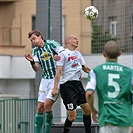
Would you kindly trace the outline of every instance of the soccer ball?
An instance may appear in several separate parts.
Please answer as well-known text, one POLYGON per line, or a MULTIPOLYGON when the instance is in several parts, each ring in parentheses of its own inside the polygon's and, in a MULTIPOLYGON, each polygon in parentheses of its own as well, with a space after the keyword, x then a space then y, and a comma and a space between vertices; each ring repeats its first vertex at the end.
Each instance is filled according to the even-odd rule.
POLYGON ((92 6, 89 6, 85 8, 84 13, 85 17, 90 20, 95 20, 98 16, 98 9, 96 7, 92 6))

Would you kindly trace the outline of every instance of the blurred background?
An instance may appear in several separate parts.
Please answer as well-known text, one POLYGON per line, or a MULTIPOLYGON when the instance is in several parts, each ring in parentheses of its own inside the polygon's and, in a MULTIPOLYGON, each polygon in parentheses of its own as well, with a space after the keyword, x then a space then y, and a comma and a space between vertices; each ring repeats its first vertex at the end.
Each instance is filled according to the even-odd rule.
MULTIPOLYGON (((122 56, 119 57, 119 63, 133 68, 133 64, 132 60, 133 56, 133 0, 0 0, 0 133, 34 133, 34 117, 36 109, 37 100, 38 88, 40 82, 41 74, 41 70, 36 73, 32 70, 30 63, 24 58, 24 53, 31 53, 33 48, 32 44, 28 38, 28 32, 36 29, 40 30, 43 34, 45 39, 53 39, 59 42, 64 46, 64 41, 66 37, 72 34, 77 36, 79 40, 78 50, 82 53, 88 67, 92 68, 99 64, 103 63, 105 60, 102 54, 104 44, 109 40, 114 40, 118 42, 121 47, 122 52, 122 56), (95 6, 99 11, 99 15, 97 19, 93 21, 87 20, 84 15, 84 9, 90 5, 95 6)), ((54 114, 54 118, 53 125, 63 124, 67 114, 61 99, 53 106, 54 114)), ((82 112, 80 108, 77 108, 77 118, 74 124, 82 128, 82 112)), ((81 81, 82 81, 85 88, 87 81, 87 74, 83 73, 81 81)), ((97 133, 98 124, 93 123, 94 127, 93 133, 97 133)), ((95 95, 95 104, 97 108, 97 98, 95 95)), ((77 128, 79 131, 79 133, 83 133, 83 131, 77 128)))

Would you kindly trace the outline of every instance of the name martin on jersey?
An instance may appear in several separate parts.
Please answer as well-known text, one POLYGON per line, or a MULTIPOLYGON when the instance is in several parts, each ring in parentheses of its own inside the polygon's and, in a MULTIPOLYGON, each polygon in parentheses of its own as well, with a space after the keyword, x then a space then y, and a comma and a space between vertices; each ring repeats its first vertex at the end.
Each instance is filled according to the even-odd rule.
POLYGON ((122 66, 118 66, 108 65, 103 65, 103 70, 107 70, 118 71, 123 71, 123 67, 122 66))

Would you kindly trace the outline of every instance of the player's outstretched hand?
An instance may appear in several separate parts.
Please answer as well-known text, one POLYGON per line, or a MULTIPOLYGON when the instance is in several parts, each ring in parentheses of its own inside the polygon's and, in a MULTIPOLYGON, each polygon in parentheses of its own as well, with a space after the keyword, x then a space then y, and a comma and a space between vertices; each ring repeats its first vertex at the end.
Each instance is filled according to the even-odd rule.
POLYGON ((53 89, 52 92, 52 96, 55 97, 58 93, 58 89, 53 89))
POLYGON ((29 54, 25 54, 25 57, 27 60, 32 62, 33 61, 33 57, 29 54))

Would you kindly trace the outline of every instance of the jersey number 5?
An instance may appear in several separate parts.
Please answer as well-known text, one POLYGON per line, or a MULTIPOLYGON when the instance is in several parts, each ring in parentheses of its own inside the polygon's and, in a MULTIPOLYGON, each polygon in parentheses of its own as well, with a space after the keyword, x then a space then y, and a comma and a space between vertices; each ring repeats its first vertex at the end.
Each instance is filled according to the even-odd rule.
POLYGON ((118 74, 109 74, 108 77, 108 86, 113 86, 114 88, 114 92, 108 92, 108 97, 113 98, 117 97, 118 96, 120 91, 120 87, 118 83, 112 79, 119 79, 120 77, 120 75, 118 74))

